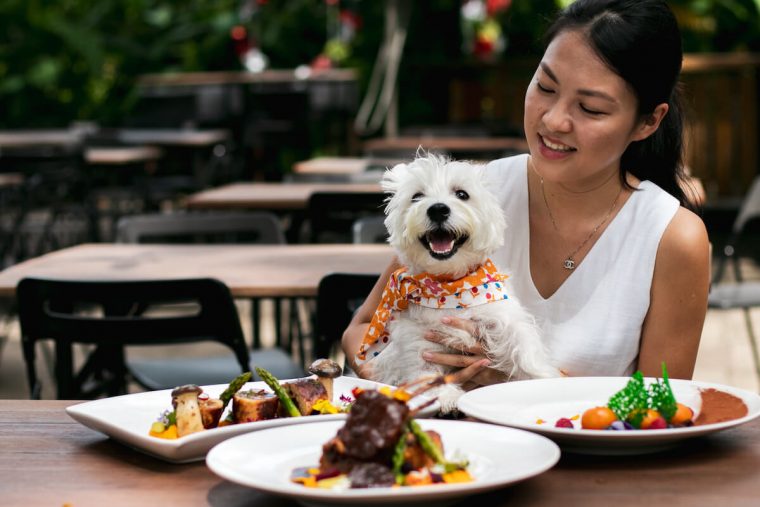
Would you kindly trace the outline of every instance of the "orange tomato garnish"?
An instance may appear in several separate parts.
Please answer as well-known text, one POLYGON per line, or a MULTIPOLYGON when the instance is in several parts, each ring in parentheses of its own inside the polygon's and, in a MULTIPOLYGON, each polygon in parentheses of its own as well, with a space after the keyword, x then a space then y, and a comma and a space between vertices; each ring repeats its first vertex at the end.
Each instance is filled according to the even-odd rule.
POLYGON ((581 419, 581 425, 583 429, 607 429, 612 423, 618 419, 614 412, 607 407, 601 406, 589 409, 584 412, 581 419))
POLYGON ((662 415, 658 411, 651 409, 647 409, 646 413, 642 419, 641 418, 640 429, 647 429, 658 419, 662 419, 662 415))
POLYGON ((677 403, 677 409, 675 413, 671 418, 669 422, 674 425, 683 425, 687 423, 692 420, 694 414, 693 410, 689 407, 680 403, 677 403))

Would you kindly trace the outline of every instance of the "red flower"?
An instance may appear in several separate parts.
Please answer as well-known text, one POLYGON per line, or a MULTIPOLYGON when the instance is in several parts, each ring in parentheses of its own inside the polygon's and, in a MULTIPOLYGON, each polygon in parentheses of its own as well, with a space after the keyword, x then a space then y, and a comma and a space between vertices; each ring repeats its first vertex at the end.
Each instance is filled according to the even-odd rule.
POLYGON ((511 6, 512 0, 486 0, 486 4, 487 14, 491 16, 501 11, 507 10, 511 6))

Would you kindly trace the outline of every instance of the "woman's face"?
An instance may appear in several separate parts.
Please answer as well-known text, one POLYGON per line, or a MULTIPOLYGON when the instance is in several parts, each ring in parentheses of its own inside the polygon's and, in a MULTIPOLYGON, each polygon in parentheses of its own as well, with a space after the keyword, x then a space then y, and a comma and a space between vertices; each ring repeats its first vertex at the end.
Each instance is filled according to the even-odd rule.
POLYGON ((590 47, 581 32, 567 31, 559 34, 549 45, 526 93, 524 126, 535 170, 547 181, 562 183, 566 187, 581 190, 609 177, 611 171, 618 171, 621 156, 630 142, 644 137, 645 125, 637 113, 637 99, 625 81, 606 66, 590 47))

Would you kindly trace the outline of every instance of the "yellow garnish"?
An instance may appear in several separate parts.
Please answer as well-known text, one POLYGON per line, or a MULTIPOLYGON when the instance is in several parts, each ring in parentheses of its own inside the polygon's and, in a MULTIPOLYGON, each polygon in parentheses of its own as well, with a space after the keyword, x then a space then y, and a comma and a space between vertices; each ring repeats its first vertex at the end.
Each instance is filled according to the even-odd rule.
MULTIPOLYGON (((149 430, 149 435, 157 438, 168 439, 178 439, 177 429, 176 425, 172 425, 161 431, 154 431, 152 427, 150 431, 149 430)), ((163 427, 163 424, 159 423, 162 427, 163 427)))
POLYGON ((579 416, 581 415, 577 414, 573 416, 569 419, 572 420, 577 420, 581 417, 579 416))
POLYGON ((292 479, 293 482, 300 483, 304 485, 305 487, 316 488, 317 486, 317 482, 315 476, 311 475, 307 477, 300 477, 292 479))
POLYGON ((536 424, 544 424, 546 421, 542 419, 540 419, 540 418, 536 420, 536 424))
POLYGON ((442 474, 443 481, 446 483, 460 483, 471 482, 474 480, 467 470, 455 470, 455 471, 442 474))
POLYGON ((411 399, 411 395, 406 391, 402 389, 396 389, 393 394, 393 398, 401 401, 406 402, 410 400, 411 399))
POLYGON ((316 487, 324 489, 332 489, 341 482, 345 481, 346 475, 342 474, 334 477, 324 479, 316 482, 316 487))
POLYGON ((404 484, 407 486, 416 486, 432 484, 433 483, 432 478, 429 473, 425 470, 413 470, 405 475, 404 480, 404 484))
POLYGON ((378 391, 382 394, 388 397, 392 397, 392 392, 390 387, 388 386, 384 386, 378 389, 378 391))
POLYGON ((319 400, 313 405, 312 410, 318 411, 321 414, 336 414, 342 412, 329 401, 325 399, 326 400, 319 400))

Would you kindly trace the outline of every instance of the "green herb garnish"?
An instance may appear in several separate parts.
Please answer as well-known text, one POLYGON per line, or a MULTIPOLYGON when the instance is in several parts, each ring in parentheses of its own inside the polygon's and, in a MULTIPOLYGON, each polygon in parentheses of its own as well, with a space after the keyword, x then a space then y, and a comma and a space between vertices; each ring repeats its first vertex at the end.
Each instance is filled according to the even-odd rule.
POLYGON ((663 379, 652 382, 647 389, 645 385, 643 374, 639 371, 633 374, 626 386, 611 397, 607 405, 621 421, 627 421, 635 427, 639 427, 648 409, 656 410, 666 421, 671 420, 677 409, 677 403, 669 382, 666 364, 662 362, 663 379))

